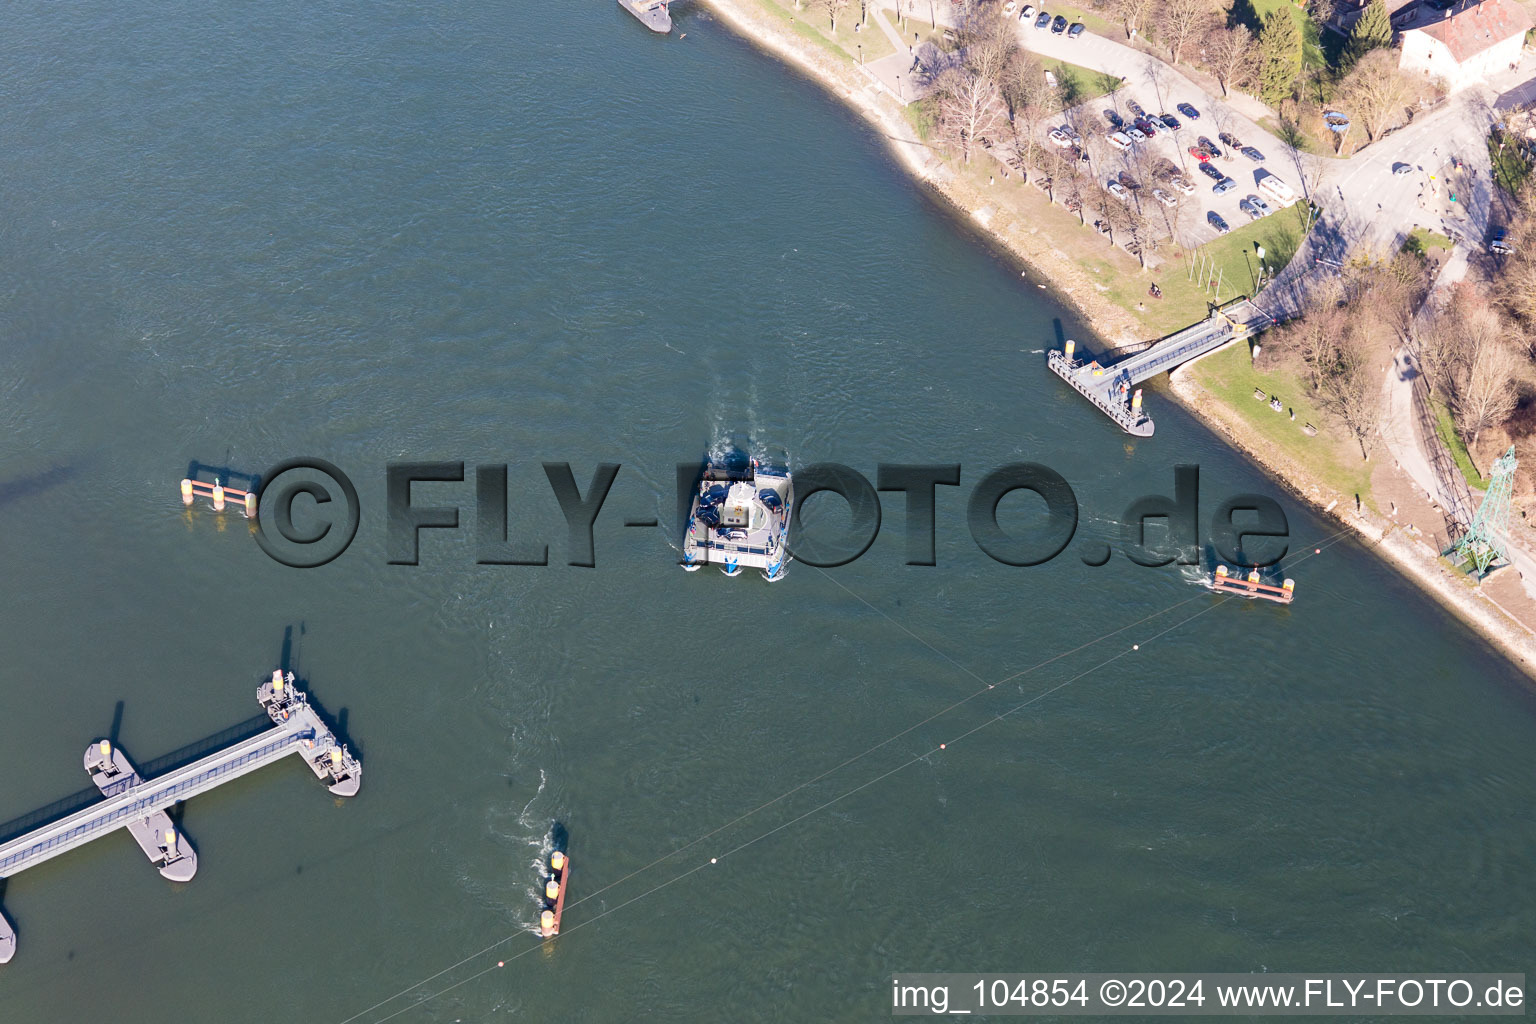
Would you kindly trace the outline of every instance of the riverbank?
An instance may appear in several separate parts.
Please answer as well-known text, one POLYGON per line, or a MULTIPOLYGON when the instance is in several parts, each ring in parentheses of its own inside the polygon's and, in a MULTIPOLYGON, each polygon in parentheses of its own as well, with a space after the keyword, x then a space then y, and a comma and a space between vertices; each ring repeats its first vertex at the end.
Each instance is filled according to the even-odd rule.
MULTIPOLYGON (((700 0, 720 20, 761 49, 790 64, 834 94, 879 131, 902 166, 970 220, 989 240, 1025 263, 1029 276, 1076 310, 1108 347, 1115 349, 1146 344, 1155 339, 1128 311, 1104 296, 1105 284, 1095 281, 1035 225, 1026 225, 998 206, 984 190, 953 171, 921 137, 902 105, 869 73, 827 45, 818 45, 764 6, 763 0, 700 0)), ((1234 411, 1187 375, 1187 366, 1171 375, 1169 393, 1191 412, 1264 469, 1299 498, 1354 532, 1389 562, 1528 673, 1536 678, 1536 634, 1501 603, 1454 575, 1420 531, 1358 505, 1356 495, 1339 493, 1282 453, 1252 440, 1234 411)))
POLYGON ((902 104, 879 84, 874 76, 843 55, 794 31, 792 25, 766 8, 760 0, 701 0, 701 4, 748 41, 803 72, 865 118, 879 132, 900 164, 973 223, 987 238, 1027 266, 1026 277, 1072 308, 1109 346, 1117 348, 1147 341, 1146 331, 1133 315, 1103 295, 1104 286, 1070 258, 1037 224, 1030 224, 1000 206, 986 190, 955 173, 921 137, 902 104))
POLYGON ((1393 492, 1397 498, 1388 502, 1394 514, 1385 515, 1355 503, 1355 496, 1338 491, 1272 446, 1255 443, 1234 410, 1203 387, 1189 371, 1202 360, 1198 358, 1170 373, 1169 392, 1182 404, 1301 499, 1350 530, 1399 571, 1492 644, 1529 675, 1536 679, 1536 634, 1516 614, 1531 612, 1519 586, 1511 584, 1514 568, 1506 568, 1480 588, 1473 587, 1440 557, 1436 534, 1417 525, 1417 521, 1432 521, 1437 511, 1423 501, 1413 508, 1407 500, 1413 485, 1404 477, 1402 487, 1393 487, 1392 480, 1375 487, 1377 477, 1400 472, 1382 464, 1373 475, 1373 492, 1393 492))

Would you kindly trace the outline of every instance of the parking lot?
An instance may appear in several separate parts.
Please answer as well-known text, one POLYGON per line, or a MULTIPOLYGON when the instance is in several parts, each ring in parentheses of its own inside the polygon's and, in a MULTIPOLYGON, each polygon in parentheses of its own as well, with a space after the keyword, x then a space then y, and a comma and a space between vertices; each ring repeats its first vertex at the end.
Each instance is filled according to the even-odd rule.
MULTIPOLYGON (((1257 196, 1273 215, 1283 207, 1279 200, 1258 190, 1259 181, 1272 173, 1298 197, 1302 192, 1294 163, 1274 139, 1224 104, 1214 102, 1180 75, 1124 47, 1087 33, 1073 39, 1069 31, 1053 33, 1052 21, 1036 28, 1041 8, 1036 6, 1030 17, 1019 19, 1019 32, 1028 49, 1093 67, 1103 67, 1109 58, 1135 65, 1121 86, 1100 97, 1076 105, 1041 128, 1041 141, 1051 147, 1051 129, 1066 128, 1080 136, 1092 177, 1101 185, 1125 176, 1141 187, 1128 189, 1125 201, 1146 212, 1145 220, 1151 230, 1189 249, 1212 240, 1221 234, 1207 218, 1212 211, 1234 230, 1256 219, 1240 208, 1246 197, 1257 196), (1140 115, 1172 115, 1178 124, 1172 131, 1157 129, 1151 138, 1110 139, 1117 118, 1129 129, 1140 115), (1193 189, 1175 189, 1154 171, 1166 161, 1193 189), (1216 193, 1217 181, 1200 170, 1202 162, 1234 181, 1228 192, 1216 193), (1203 161, 1189 153, 1204 137, 1219 154, 1203 161), (1167 208, 1152 194, 1158 188, 1177 203, 1167 208), (1191 107, 1198 117, 1179 112, 1180 103, 1191 107), (1254 148, 1258 158, 1238 152, 1242 147, 1254 148), (1236 137, 1239 148, 1224 142, 1221 136, 1236 137)), ((1097 207, 1097 189, 1086 190, 1085 205, 1091 211, 1097 207)))

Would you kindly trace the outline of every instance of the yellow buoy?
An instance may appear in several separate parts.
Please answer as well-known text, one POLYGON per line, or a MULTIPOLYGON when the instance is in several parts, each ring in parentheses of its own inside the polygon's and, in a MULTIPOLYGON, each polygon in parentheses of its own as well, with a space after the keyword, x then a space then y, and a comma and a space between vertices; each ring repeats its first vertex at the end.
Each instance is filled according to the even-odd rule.
POLYGON ((546 936, 552 930, 554 923, 554 915, 552 911, 546 910, 541 915, 541 927, 546 936))
POLYGON ((1075 347, 1075 342, 1069 338, 1065 344, 1064 354, 1067 360, 1071 360, 1072 359, 1075 347))
POLYGON ((284 680, 281 670, 274 670, 271 682, 273 690, 275 694, 282 694, 284 686, 284 680))
POLYGON ((1132 410, 1140 410, 1142 403, 1142 389, 1138 389, 1133 393, 1132 404, 1132 410))
POLYGON ((216 482, 213 487, 212 492, 212 499, 214 511, 222 511, 225 507, 225 493, 222 485, 216 482))
POLYGON ((551 854, 550 863, 552 869, 558 871, 563 869, 565 862, 565 856, 561 851, 556 851, 551 854))
POLYGON ((557 898, 559 894, 559 882, 551 878, 546 884, 545 893, 546 898, 553 900, 557 898))
POLYGON ((1216 569, 1216 576, 1224 578, 1228 576, 1228 571, 1226 565, 1218 565, 1216 569))
POLYGON ((340 748, 332 748, 330 751, 330 759, 333 767, 339 767, 342 763, 343 757, 340 748))
POLYGON ((168 852, 174 853, 177 848, 177 833, 173 830, 167 830, 165 833, 165 846, 168 852))
POLYGON ((257 496, 252 492, 247 492, 244 499, 246 517, 250 519, 257 519, 257 496))
POLYGON ((111 755, 111 743, 107 740, 102 740, 99 745, 99 750, 102 758, 110 761, 111 755))
POLYGON ((1260 582, 1260 575, 1257 569, 1253 569, 1249 574, 1247 578, 1247 582, 1256 584, 1260 582))
POLYGON ((193 501, 193 495, 192 480, 184 478, 180 484, 180 491, 182 499, 184 505, 191 505, 193 501))
POLYGON ((1283 585, 1283 589, 1288 592, 1293 592, 1295 584, 1293 579, 1285 579, 1283 585))

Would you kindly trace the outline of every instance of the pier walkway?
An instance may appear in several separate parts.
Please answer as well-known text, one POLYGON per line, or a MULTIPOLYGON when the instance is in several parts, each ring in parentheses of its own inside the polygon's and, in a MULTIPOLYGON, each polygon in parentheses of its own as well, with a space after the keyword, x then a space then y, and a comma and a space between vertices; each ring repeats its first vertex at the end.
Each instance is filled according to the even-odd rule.
MULTIPOLYGON (((292 688, 292 677, 276 672, 258 688, 257 698, 274 723, 271 728, 151 780, 141 778, 124 755, 105 740, 93 744, 85 753, 85 766, 106 799, 0 845, 0 878, 10 877, 121 828, 128 828, 151 861, 167 878, 186 882, 196 870, 196 854, 172 826, 165 809, 295 753, 339 796, 354 796, 360 788, 361 766, 308 705, 307 695, 292 688)), ((10 960, 16 949, 16 931, 0 911, 0 964, 10 960)))
POLYGON ((1153 435, 1153 422, 1141 407, 1141 392, 1136 385, 1239 338, 1244 338, 1272 324, 1271 318, 1248 300, 1242 300, 1223 309, 1213 309, 1207 319, 1157 342, 1143 351, 1126 357, 1111 365, 1102 365, 1096 360, 1084 361, 1073 358, 1073 342, 1068 341, 1065 351, 1052 350, 1048 355, 1047 366, 1130 434, 1144 437, 1153 435))

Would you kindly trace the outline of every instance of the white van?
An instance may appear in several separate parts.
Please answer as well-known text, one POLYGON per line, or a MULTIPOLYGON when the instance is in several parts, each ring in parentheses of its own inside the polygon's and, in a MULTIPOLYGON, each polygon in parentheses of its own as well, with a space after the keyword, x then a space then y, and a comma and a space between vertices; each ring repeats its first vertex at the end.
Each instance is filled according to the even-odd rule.
POLYGON ((1300 197, 1287 185, 1273 174, 1268 174, 1257 183, 1258 191, 1282 207, 1289 207, 1298 201, 1300 197))
POLYGON ((1132 145, 1130 138, 1122 132, 1117 131, 1106 136, 1108 143, 1114 148, 1121 151, 1125 151, 1130 149, 1132 145))

